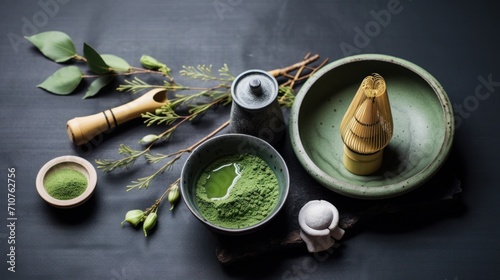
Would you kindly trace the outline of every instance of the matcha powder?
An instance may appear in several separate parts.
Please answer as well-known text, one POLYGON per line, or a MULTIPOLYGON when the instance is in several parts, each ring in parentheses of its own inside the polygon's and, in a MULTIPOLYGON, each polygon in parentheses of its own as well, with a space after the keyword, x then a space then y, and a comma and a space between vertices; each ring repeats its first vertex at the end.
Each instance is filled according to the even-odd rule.
POLYGON ((85 190, 87 186, 87 180, 85 176, 80 172, 72 169, 66 168, 55 170, 46 176, 44 180, 44 185, 46 190, 48 194, 54 198, 61 200, 66 200, 75 198, 82 194, 85 190))
POLYGON ((199 210, 205 219, 219 226, 227 228, 239 228, 251 226, 256 224, 263 220, 273 211, 277 204, 279 195, 279 188, 276 176, 266 162, 259 157, 248 154, 242 154, 240 155, 233 155, 217 160, 205 169, 197 183, 196 190, 196 198, 199 210), (237 172, 238 176, 231 180, 231 187, 227 188, 227 194, 219 198, 210 197, 207 189, 214 171, 233 164, 237 172))

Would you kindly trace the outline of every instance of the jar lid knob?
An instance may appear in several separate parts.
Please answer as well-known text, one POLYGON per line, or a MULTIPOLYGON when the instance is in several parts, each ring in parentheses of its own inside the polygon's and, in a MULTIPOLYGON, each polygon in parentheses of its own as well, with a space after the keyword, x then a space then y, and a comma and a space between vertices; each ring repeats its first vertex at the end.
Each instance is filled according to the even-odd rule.
POLYGON ((260 79, 256 78, 251 80, 250 80, 249 84, 251 91, 254 95, 261 95, 263 92, 260 79))

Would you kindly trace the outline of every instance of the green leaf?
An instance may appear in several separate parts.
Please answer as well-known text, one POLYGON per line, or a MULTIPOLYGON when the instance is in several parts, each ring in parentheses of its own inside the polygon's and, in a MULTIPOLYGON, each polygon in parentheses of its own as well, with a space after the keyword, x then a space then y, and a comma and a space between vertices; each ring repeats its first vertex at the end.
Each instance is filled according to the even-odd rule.
POLYGON ((25 38, 38 48, 45 56, 52 60, 56 62, 64 62, 68 60, 77 55, 74 45, 70 37, 66 34, 62 32, 58 31, 48 31, 29 36, 25 36, 25 38))
POLYGON ((67 66, 60 69, 55 72, 43 82, 36 87, 38 87, 46 90, 52 93, 60 95, 67 95, 74 91, 74 90, 79 84, 83 78, 83 74, 80 69, 76 66, 67 66))
POLYGON ((106 63, 102 57, 96 50, 86 43, 84 43, 84 49, 83 47, 84 56, 87 60, 89 68, 95 73, 98 74, 104 74, 109 73, 112 69, 106 63))
POLYGON ((126 72, 130 69, 130 65, 122 58, 114 55, 108 54, 103 54, 101 56, 105 63, 111 67, 113 71, 118 72, 126 72))
POLYGON ((113 80, 114 76, 101 76, 94 80, 90 85, 84 97, 82 98, 85 99, 91 97, 95 95, 112 80, 113 80))

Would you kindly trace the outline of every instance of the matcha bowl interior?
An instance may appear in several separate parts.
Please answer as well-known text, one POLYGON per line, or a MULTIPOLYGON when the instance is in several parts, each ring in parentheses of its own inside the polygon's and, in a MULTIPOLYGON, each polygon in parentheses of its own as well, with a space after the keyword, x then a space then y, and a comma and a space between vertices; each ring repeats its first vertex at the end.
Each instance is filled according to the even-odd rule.
POLYGON ((449 155, 454 133, 454 121, 451 103, 443 88, 433 76, 417 65, 395 57, 373 54, 348 57, 328 64, 313 75, 302 87, 296 97, 290 116, 290 136, 294 151, 303 167, 314 179, 327 188, 345 196, 366 199, 382 199, 400 195, 419 187, 437 172, 449 155), (385 78, 394 124, 393 137, 384 150, 382 166, 378 171, 370 175, 362 176, 352 174, 343 166, 344 144, 340 135, 340 123, 363 78, 375 72, 385 78))
POLYGON ((67 155, 55 158, 47 162, 39 171, 36 178, 36 187, 39 194, 46 202, 53 206, 60 208, 72 208, 80 205, 87 201, 91 196, 95 189, 97 181, 97 174, 95 169, 90 162, 80 157, 67 155), (75 197, 64 199, 55 198, 48 193, 47 186, 47 178, 66 170, 70 170, 70 174, 83 175, 85 178, 84 182, 86 183, 82 192, 75 197))
POLYGON ((288 195, 289 187, 289 174, 286 164, 278 152, 268 143, 256 137, 242 134, 226 134, 209 139, 193 151, 184 164, 181 174, 180 188, 182 196, 186 204, 195 217, 215 232, 234 235, 250 233, 261 228, 270 222, 281 209, 285 202, 288 195), (197 183, 205 169, 212 163, 217 160, 230 156, 239 155, 249 154, 256 156, 265 161, 275 175, 278 183, 278 194, 276 203, 270 214, 254 225, 237 228, 228 228, 213 223, 209 221, 202 215, 197 202, 196 193, 197 183))

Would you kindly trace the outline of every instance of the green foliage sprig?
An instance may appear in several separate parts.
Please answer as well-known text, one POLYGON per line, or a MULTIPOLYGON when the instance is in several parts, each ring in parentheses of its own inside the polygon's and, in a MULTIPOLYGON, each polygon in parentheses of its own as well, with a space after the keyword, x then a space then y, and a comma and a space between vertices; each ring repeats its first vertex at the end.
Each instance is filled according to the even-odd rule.
POLYGON ((86 92, 83 98, 88 98, 94 96, 103 88, 112 81, 115 77, 143 73, 153 73, 168 77, 170 76, 169 69, 163 69, 153 70, 131 67, 128 62, 118 56, 110 54, 101 54, 87 43, 83 43, 83 55, 78 54, 71 38, 65 33, 58 31, 48 31, 29 36, 24 37, 29 41, 45 56, 57 63, 80 62, 86 63, 90 71, 96 75, 86 75, 78 66, 72 65, 66 66, 59 69, 37 86, 53 94, 66 95, 73 93, 83 79, 93 79, 86 92))

